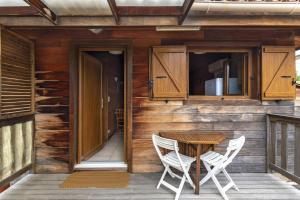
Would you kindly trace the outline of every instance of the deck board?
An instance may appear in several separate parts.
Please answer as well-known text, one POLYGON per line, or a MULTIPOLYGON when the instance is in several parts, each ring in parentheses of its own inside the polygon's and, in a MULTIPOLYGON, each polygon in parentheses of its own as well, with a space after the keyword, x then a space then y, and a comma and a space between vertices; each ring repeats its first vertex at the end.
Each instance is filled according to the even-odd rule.
MULTIPOLYGON (((7 200, 49 200, 83 200, 87 199, 91 200, 116 199, 160 199, 169 200, 174 199, 174 194, 162 187, 157 191, 155 187, 159 179, 160 175, 159 173, 149 173, 145 174, 132 174, 130 184, 128 188, 120 189, 97 189, 93 188, 89 189, 62 189, 59 186, 68 175, 66 174, 56 174, 50 175, 48 174, 28 175, 0 195, 0 199, 7 200)), ((240 193, 232 189, 227 192, 228 195, 231 200, 241 200, 256 199, 273 200, 277 199, 294 200, 300 200, 300 190, 297 189, 288 182, 277 177, 271 174, 240 174, 231 174, 232 177, 240 189, 240 193)), ((222 199, 212 181, 209 181, 201 188, 199 196, 193 194, 193 190, 186 184, 183 191, 180 199, 203 199, 222 200, 222 199)), ((224 176, 219 176, 220 182, 224 184, 224 176)), ((168 178, 172 183, 176 183, 176 179, 168 178)))

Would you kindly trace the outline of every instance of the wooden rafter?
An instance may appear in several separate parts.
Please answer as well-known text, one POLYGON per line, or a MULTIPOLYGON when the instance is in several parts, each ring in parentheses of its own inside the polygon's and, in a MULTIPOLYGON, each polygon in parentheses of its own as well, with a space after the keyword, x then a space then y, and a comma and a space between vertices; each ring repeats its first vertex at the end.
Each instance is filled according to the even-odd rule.
POLYGON ((120 16, 180 16, 182 13, 181 8, 183 7, 179 6, 149 6, 145 7, 135 6, 119 6, 118 8, 118 12, 120 16))
POLYGON ((182 7, 182 15, 179 17, 178 22, 179 25, 182 25, 190 10, 194 2, 194 0, 185 0, 182 7))
POLYGON ((46 5, 40 0, 23 0, 31 6, 35 8, 41 15, 45 17, 52 23, 56 25, 57 23, 57 17, 55 13, 46 5))
POLYGON ((20 16, 18 15, 26 16, 39 15, 39 12, 35 9, 29 6, 23 7, 25 6, 22 6, 18 7, 0 7, 0 16, 20 16))
POLYGON ((116 24, 119 24, 120 18, 118 12, 118 8, 116 4, 115 0, 107 0, 108 3, 112 12, 113 16, 115 20, 116 24))

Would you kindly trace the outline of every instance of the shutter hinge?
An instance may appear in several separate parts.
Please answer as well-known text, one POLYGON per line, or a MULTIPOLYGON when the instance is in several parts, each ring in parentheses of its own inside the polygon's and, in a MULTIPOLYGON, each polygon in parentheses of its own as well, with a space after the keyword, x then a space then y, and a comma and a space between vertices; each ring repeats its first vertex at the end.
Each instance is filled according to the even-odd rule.
POLYGON ((154 88, 153 87, 153 80, 149 80, 148 83, 149 90, 150 89, 154 88))

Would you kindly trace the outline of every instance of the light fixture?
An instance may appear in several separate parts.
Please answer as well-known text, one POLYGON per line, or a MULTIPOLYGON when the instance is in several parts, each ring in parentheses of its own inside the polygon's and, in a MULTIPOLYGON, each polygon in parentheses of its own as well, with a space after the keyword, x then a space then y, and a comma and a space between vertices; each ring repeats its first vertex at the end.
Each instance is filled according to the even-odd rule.
POLYGON ((122 51, 115 50, 113 51, 109 51, 109 53, 115 55, 119 55, 123 53, 122 51))
POLYGON ((96 28, 94 29, 90 29, 88 30, 94 33, 94 34, 98 34, 104 30, 101 28, 96 28))
POLYGON ((199 26, 157 26, 156 29, 156 31, 198 31, 202 28, 199 26))
POLYGON ((199 55, 201 55, 206 53, 208 52, 200 51, 195 51, 191 53, 193 53, 199 55))

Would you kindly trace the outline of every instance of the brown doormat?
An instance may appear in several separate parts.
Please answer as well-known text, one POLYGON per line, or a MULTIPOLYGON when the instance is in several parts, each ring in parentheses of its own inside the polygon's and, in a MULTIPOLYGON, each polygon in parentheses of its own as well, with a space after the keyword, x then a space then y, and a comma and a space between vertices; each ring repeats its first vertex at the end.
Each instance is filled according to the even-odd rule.
POLYGON ((128 186, 130 177, 129 173, 125 172, 109 171, 79 171, 81 172, 76 172, 67 177, 64 182, 59 186, 62 188, 125 188, 128 186))

